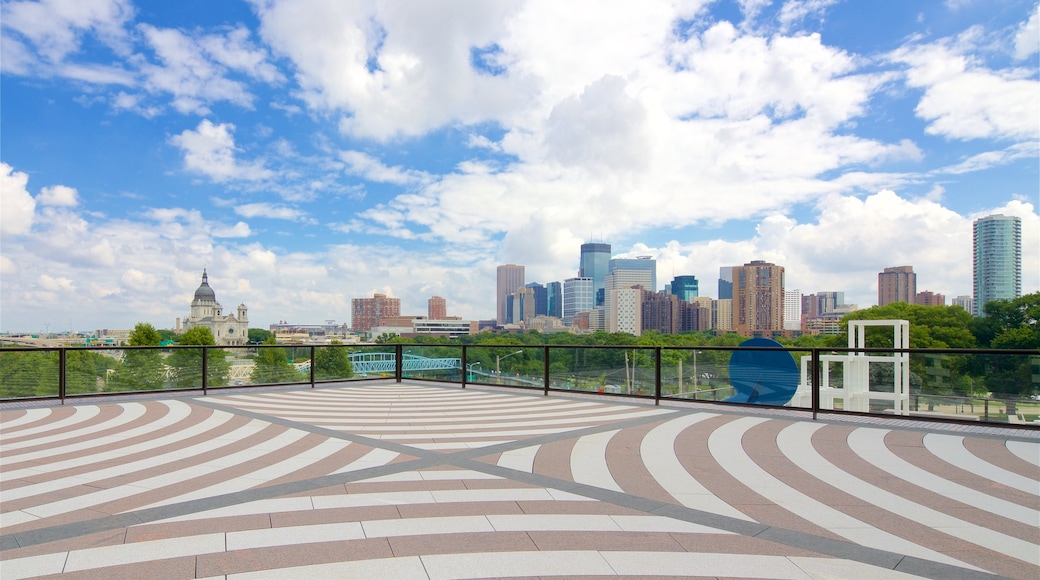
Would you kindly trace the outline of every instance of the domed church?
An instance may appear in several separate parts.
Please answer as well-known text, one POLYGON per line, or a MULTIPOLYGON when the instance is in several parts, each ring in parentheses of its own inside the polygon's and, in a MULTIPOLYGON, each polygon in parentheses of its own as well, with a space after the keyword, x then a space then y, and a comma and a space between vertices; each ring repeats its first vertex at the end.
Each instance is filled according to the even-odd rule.
POLYGON ((183 330, 198 326, 209 328, 214 337, 216 344, 222 346, 245 345, 248 340, 248 323, 247 308, 244 304, 240 304, 237 309, 237 315, 222 315, 222 305, 216 300, 215 293, 208 283, 208 275, 204 268, 201 285, 195 292, 190 309, 190 314, 183 322, 183 330))

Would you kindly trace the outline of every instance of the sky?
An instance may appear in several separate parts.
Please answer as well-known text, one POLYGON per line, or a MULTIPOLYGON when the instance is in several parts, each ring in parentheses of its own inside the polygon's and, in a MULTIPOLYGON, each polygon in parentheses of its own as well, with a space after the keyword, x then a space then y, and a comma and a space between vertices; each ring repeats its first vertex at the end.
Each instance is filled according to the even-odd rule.
POLYGON ((785 267, 786 289, 845 292, 846 302, 868 307, 877 303, 877 274, 888 266, 913 265, 919 289, 955 296, 972 294, 972 221, 994 213, 1022 218, 1023 294, 1040 285, 1040 14, 1037 0, 854 1, 850 0, 498 1, 154 0, 19 0, 0 3, 0 332, 50 332, 129 328, 141 321, 166 329, 185 316, 204 269, 226 314, 244 302, 251 325, 350 323, 351 299, 383 293, 400 298, 402 314, 425 315, 429 296, 445 297, 449 314, 472 320, 495 318, 495 267, 523 263, 528 283, 559 281, 576 276, 582 242, 610 242, 616 257, 655 256, 660 286, 676 275, 695 275, 703 296, 717 297, 718 268, 762 259, 785 267))

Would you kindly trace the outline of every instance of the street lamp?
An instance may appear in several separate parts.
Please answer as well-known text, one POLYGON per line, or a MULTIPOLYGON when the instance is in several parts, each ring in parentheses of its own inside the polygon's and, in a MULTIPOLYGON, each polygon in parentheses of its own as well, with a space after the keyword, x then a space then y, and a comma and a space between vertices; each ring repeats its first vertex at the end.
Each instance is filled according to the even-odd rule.
POLYGON ((514 355, 523 353, 523 350, 519 350, 503 356, 496 355, 496 374, 498 377, 498 381, 500 385, 502 383, 501 376, 501 372, 500 365, 501 361, 514 355))
POLYGON ((473 380, 474 376, 473 372, 473 368, 476 366, 481 365, 480 361, 470 364, 467 365, 467 371, 469 376, 467 380, 473 380))

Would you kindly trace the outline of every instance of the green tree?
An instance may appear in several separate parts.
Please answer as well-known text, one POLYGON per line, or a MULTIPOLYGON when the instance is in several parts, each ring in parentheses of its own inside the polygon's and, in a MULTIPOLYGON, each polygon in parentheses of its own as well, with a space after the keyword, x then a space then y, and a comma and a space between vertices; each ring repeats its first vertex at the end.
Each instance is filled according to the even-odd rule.
POLYGON ((55 397, 59 395, 59 351, 44 351, 28 348, 0 353, 0 397, 5 398, 42 397, 55 397))
POLYGON ((68 349, 66 353, 66 393, 87 393, 104 391, 109 369, 117 369, 121 366, 113 359, 97 352, 81 349, 68 349))
MULTIPOLYGON (((184 332, 179 339, 179 347, 174 349, 168 359, 174 386, 178 388, 201 388, 203 351, 202 346, 215 346, 215 340, 210 330, 206 327, 196 326, 184 332)), ((227 359, 228 355, 222 348, 208 348, 206 360, 207 372, 207 386, 223 386, 227 384, 230 374, 231 363, 227 359)))
POLYGON ((315 380, 333 380, 350 378, 354 376, 353 369, 349 356, 349 349, 343 347, 339 341, 332 341, 330 346, 316 348, 313 362, 315 380))
POLYGON ((1011 399, 1008 405, 1008 414, 1013 414, 1016 408, 1013 399, 1036 393, 1039 387, 1033 380, 1033 362, 1040 354, 1040 293, 1032 293, 1014 299, 987 302, 984 309, 985 316, 972 322, 972 330, 980 343, 996 349, 1019 349, 1036 351, 1031 355, 998 355, 979 357, 982 367, 975 369, 982 378, 986 387, 994 396, 1011 399))
POLYGON ((273 333, 268 330, 259 328, 248 328, 248 341, 253 344, 264 344, 269 338, 273 337, 273 333))
POLYGON ((260 348, 254 360, 254 368, 251 374, 251 382, 255 384, 273 384, 299 382, 302 378, 292 365, 290 361, 290 355, 287 349, 275 346, 277 342, 272 335, 260 348))
POLYGON ((159 332, 149 323, 141 322, 136 324, 128 339, 128 345, 141 348, 128 348, 123 351, 122 363, 116 370, 109 384, 109 389, 119 391, 146 391, 163 389, 166 381, 166 367, 162 358, 162 353, 159 349, 143 348, 159 346, 161 339, 159 332))

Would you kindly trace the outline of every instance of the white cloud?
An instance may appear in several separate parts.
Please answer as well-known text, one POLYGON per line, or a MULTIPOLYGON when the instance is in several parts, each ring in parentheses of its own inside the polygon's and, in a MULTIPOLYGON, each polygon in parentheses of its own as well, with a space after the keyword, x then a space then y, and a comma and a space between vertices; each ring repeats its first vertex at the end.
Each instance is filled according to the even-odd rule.
POLYGON ((470 123, 489 118, 522 105, 526 91, 510 80, 509 75, 493 76, 480 73, 470 65, 471 47, 484 47, 502 34, 507 14, 515 7, 513 2, 468 2, 448 5, 424 3, 401 5, 391 3, 258 0, 255 4, 261 23, 261 37, 294 63, 301 96, 313 110, 342 113, 340 128, 346 133, 383 140, 396 135, 416 135, 455 120, 470 123))
POLYGON ((5 236, 23 235, 29 233, 34 222, 36 202, 26 188, 28 181, 28 175, 23 172, 14 171, 10 165, 0 162, 0 231, 5 236))
POLYGON ((1040 51, 1040 4, 1038 4, 1027 21, 1021 25, 1015 37, 1015 57, 1020 60, 1026 59, 1040 51))
POLYGON ((1040 84, 1034 71, 988 69, 964 54, 973 42, 979 31, 970 31, 956 39, 945 39, 932 44, 910 45, 895 51, 891 56, 893 61, 907 65, 906 81, 909 86, 924 89, 924 94, 915 110, 919 117, 929 122, 925 132, 955 139, 995 138, 1000 139, 1037 139, 1040 134, 1040 84))
POLYGON ((359 151, 342 151, 338 156, 347 164, 346 173, 358 176, 370 181, 403 185, 426 182, 430 180, 430 176, 423 172, 404 168, 400 166, 390 167, 386 166, 375 157, 359 151))
POLYGON ((300 221, 306 219, 306 212, 297 209, 268 203, 259 202, 239 205, 234 207, 235 213, 243 217, 250 218, 260 217, 270 219, 280 219, 294 221, 300 221))
POLYGON ((42 205, 51 206, 74 207, 78 205, 78 194, 77 189, 65 186, 59 185, 58 186, 46 187, 42 188, 36 201, 42 205))
POLYGON ((232 133, 235 128, 233 124, 227 123, 215 124, 204 118, 195 131, 187 130, 170 138, 170 142, 184 152, 184 163, 187 170, 203 174, 219 183, 234 180, 254 181, 270 178, 274 173, 264 168, 262 162, 242 164, 235 159, 235 145, 232 133))
POLYGON ((62 0, 42 0, 38 2, 22 1, 5 3, 0 10, 0 18, 4 28, 16 32, 30 42, 39 54, 52 63, 61 62, 68 54, 78 51, 84 34, 91 32, 111 47, 121 51, 125 50, 126 42, 124 24, 134 16, 134 10, 130 0, 102 0, 86 2, 62 0))

